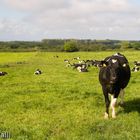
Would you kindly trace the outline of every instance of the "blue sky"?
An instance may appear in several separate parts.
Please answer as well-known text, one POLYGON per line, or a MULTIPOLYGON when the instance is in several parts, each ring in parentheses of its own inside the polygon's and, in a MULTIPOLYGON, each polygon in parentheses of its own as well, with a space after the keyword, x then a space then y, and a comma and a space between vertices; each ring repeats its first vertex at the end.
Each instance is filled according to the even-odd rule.
POLYGON ((41 40, 45 38, 67 38, 86 39, 84 38, 93 39, 110 39, 133 40, 140 40, 140 0, 68 0, 23 0, 0 0, 0 41, 13 40, 41 40))

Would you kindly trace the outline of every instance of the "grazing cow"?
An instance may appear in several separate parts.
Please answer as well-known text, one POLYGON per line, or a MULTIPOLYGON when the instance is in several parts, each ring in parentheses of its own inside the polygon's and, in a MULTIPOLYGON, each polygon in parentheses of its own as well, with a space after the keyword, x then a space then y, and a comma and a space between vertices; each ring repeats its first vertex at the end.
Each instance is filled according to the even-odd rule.
MULTIPOLYGON (((106 107, 105 118, 108 118, 109 116, 109 104, 112 110, 112 118, 115 118, 116 116, 115 111, 115 107, 117 99, 119 95, 120 92, 121 94, 122 100, 123 98, 123 94, 124 94, 123 90, 127 85, 129 81, 131 73, 130 72, 130 68, 128 62, 128 61, 125 56, 119 53, 118 53, 111 56, 107 57, 102 61, 101 60, 100 65, 99 80, 102 87, 103 92, 105 99, 106 107), (111 94, 111 104, 109 98, 109 94, 111 94)), ((123 104, 123 99, 121 103, 123 104)))
POLYGON ((92 60, 92 65, 96 67, 100 67, 101 65, 100 61, 96 60, 92 60))
POLYGON ((96 67, 100 67, 101 63, 101 61, 97 60, 86 60, 86 64, 87 62, 88 64, 96 67))
POLYGON ((87 68, 87 65, 85 64, 81 64, 83 63, 79 64, 81 63, 73 63, 72 65, 74 69, 78 69, 76 68, 80 67, 82 68, 85 69, 87 68))
MULTIPOLYGON (((70 62, 71 61, 67 59, 63 59, 65 60, 63 61, 67 63, 66 67, 70 67, 70 66, 74 68, 72 69, 76 69, 80 72, 88 72, 87 68, 90 66, 90 64, 89 66, 87 59, 86 61, 84 60, 79 61, 79 63, 75 63, 71 64, 70 62)), ((73 58, 77 60, 81 58, 79 57, 75 57, 77 58, 73 58)))
POLYGON ((3 76, 9 73, 5 72, 0 72, 0 76, 3 76))
POLYGON ((37 69, 34 74, 38 75, 42 74, 41 70, 37 69))
POLYGON ((73 60, 79 60, 81 58, 79 57, 74 57, 73 60))

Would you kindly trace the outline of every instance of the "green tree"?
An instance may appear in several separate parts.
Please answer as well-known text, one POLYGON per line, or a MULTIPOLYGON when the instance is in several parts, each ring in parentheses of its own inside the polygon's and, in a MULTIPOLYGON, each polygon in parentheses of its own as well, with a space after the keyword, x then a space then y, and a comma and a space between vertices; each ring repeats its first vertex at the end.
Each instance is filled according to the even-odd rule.
POLYGON ((129 41, 123 41, 120 43, 121 49, 128 49, 130 44, 129 41))
POLYGON ((67 41, 66 43, 65 41, 64 47, 64 51, 69 52, 75 52, 79 50, 77 46, 77 45, 76 41, 67 41))
POLYGON ((135 43, 131 43, 131 47, 135 49, 136 50, 140 50, 140 42, 133 42, 135 43))

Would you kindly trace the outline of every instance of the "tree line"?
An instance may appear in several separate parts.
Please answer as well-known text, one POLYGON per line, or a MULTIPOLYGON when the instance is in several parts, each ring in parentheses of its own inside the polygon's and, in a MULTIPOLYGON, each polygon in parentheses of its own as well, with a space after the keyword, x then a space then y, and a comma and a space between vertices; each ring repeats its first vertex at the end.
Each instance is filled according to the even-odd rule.
POLYGON ((83 39, 44 39, 40 41, 1 41, 0 44, 0 51, 20 51, 43 51, 58 52, 62 52, 66 51, 66 52, 85 51, 96 51, 115 50, 140 50, 140 41, 128 41, 112 40, 106 39, 108 40, 101 40, 83 39))

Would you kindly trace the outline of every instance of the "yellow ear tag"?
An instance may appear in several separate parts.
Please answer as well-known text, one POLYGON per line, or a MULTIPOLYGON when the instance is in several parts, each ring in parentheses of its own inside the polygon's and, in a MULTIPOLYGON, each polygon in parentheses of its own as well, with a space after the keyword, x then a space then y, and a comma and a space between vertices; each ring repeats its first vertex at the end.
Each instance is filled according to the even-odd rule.
POLYGON ((103 64, 103 67, 106 67, 106 64, 103 64))

